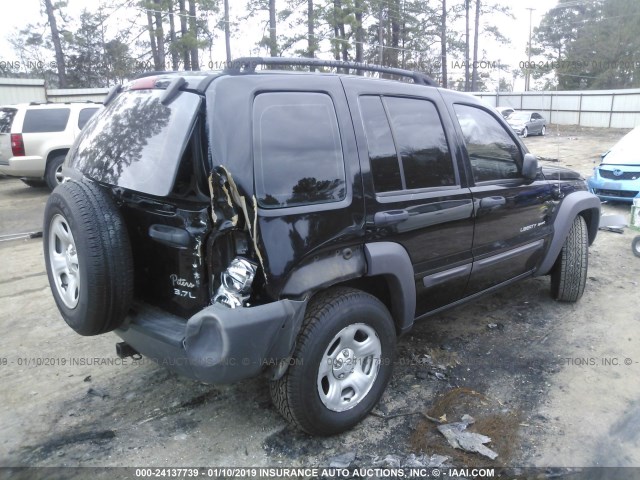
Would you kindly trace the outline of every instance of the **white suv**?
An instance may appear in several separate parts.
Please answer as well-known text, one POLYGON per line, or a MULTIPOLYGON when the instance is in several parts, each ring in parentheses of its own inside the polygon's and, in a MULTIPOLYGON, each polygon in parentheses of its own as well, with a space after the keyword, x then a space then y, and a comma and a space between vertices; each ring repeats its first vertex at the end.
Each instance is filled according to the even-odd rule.
POLYGON ((84 102, 82 103, 40 103, 20 104, 0 107, 0 173, 21 178, 27 185, 34 186, 42 184, 43 179, 51 189, 62 181, 62 164, 75 139, 89 119, 103 106, 99 103, 84 102))

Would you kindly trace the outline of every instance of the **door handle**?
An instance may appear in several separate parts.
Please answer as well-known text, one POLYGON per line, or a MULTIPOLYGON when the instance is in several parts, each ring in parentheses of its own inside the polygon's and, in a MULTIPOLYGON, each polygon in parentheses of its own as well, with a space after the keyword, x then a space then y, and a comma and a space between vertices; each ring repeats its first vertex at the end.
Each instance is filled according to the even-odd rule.
POLYGON ((503 197, 499 196, 493 196, 491 197, 486 197, 481 199, 480 204, 480 208, 490 208, 505 205, 507 200, 503 197))
POLYGON ((374 224, 377 226, 389 226, 397 224, 403 222, 409 218, 409 212, 406 210, 391 210, 389 211, 377 212, 374 216, 374 224))

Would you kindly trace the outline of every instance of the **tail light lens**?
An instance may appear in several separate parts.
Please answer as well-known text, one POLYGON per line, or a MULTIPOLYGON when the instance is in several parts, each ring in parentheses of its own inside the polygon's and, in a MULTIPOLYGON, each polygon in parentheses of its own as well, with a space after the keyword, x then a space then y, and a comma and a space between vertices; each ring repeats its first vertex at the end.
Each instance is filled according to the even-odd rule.
POLYGON ((25 156, 25 152, 23 139, 22 134, 11 134, 11 144, 12 152, 13 156, 25 156))

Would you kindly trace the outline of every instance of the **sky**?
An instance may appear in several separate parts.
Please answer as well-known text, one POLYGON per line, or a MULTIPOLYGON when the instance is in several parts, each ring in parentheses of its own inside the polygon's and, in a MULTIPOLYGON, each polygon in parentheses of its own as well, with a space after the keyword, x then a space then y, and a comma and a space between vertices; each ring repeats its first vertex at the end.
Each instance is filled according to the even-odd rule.
MULTIPOLYGON (((488 24, 493 22, 510 41, 508 45, 499 45, 481 38, 480 48, 486 51, 486 57, 491 63, 499 60, 501 64, 510 64, 513 69, 526 59, 526 46, 528 41, 530 12, 526 8, 535 8, 531 16, 533 28, 538 25, 543 15, 557 4, 557 0, 520 0, 516 2, 503 0, 502 4, 510 6, 515 19, 508 19, 502 15, 486 16, 485 20, 488 24)), ((21 0, 19 9, 13 4, 10 14, 0 15, 0 62, 5 61, 9 62, 19 60, 7 40, 7 36, 31 23, 45 20, 38 0, 21 0)), ((264 33, 257 22, 238 22, 238 32, 232 40, 232 56, 237 57, 258 53, 255 46, 264 33)), ((141 30, 146 24, 146 14, 140 10, 132 9, 122 9, 113 14, 108 21, 108 28, 117 29, 133 20, 141 30)), ((72 17, 77 17, 83 8, 96 12, 101 4, 101 0, 68 0, 67 10, 72 17)), ((220 31, 210 55, 214 61, 225 61, 224 41, 220 31)), ((230 0, 232 22, 245 13, 246 0, 230 0)), ((525 82, 519 78, 515 85, 515 90, 521 90, 525 82)), ((206 64, 209 59, 209 52, 203 60, 206 64)), ((456 71, 450 65, 450 71, 456 71)))

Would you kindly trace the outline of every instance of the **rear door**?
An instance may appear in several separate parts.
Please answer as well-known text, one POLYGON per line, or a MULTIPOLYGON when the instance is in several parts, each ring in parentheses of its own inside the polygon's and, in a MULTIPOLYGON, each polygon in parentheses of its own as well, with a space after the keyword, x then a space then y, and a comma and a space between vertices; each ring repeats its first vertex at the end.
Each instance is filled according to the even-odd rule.
POLYGON ((366 198, 367 242, 386 241, 400 243, 407 251, 413 265, 417 296, 417 316, 426 313, 459 299, 463 294, 471 268, 471 252, 473 228, 473 205, 470 191, 466 186, 458 164, 459 155, 447 133, 454 130, 438 89, 390 82, 365 82, 360 79, 345 77, 343 81, 354 120, 364 180, 366 198))
POLYGON ((17 109, 9 107, 0 108, 0 164, 9 165, 8 159, 12 157, 11 138, 11 130, 13 122, 17 112, 17 109))
POLYGON ((114 99, 99 118, 87 125, 69 154, 67 167, 78 171, 97 182, 115 187, 122 205, 121 212, 127 225, 135 266, 135 297, 185 318, 202 308, 208 300, 205 265, 201 253, 203 241, 210 228, 209 197, 197 194, 204 188, 197 181, 195 166, 203 163, 202 142, 201 96, 188 92, 179 92, 167 105, 161 101, 164 90, 154 89, 126 91, 114 99))
POLYGON ((22 130, 23 139, 26 156, 43 156, 50 147, 52 143, 57 146, 72 145, 74 137, 73 134, 65 133, 70 116, 71 111, 69 107, 62 106, 53 108, 35 107, 26 109, 22 130))
POLYGON ((464 142, 472 182, 471 187, 474 202, 475 218, 475 229, 473 243, 473 268, 465 296, 471 295, 531 272, 539 262, 552 228, 550 218, 553 210, 552 189, 541 174, 533 182, 522 177, 522 165, 525 152, 508 127, 504 126, 493 113, 481 106, 456 103, 453 107, 464 142))

